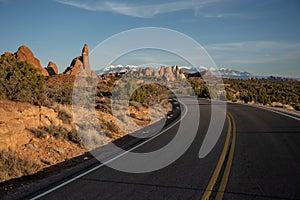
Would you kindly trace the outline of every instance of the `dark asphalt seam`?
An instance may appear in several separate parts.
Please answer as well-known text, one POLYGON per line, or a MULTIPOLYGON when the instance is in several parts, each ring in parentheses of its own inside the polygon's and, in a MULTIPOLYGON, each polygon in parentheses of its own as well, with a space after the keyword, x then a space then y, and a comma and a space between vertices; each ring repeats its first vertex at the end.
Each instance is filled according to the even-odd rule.
POLYGON ((248 193, 237 192, 233 192, 228 191, 224 192, 224 194, 228 194, 237 195, 246 196, 257 197, 270 199, 274 199, 289 200, 300 200, 300 199, 285 197, 274 196, 268 195, 248 193))
POLYGON ((128 182, 122 181, 106 180, 102 180, 87 178, 80 178, 77 180, 89 181, 105 183, 121 184, 130 185, 140 186, 155 187, 164 188, 175 189, 186 190, 201 191, 205 191, 205 189, 189 187, 176 186, 172 185, 164 185, 154 184, 140 183, 128 182))

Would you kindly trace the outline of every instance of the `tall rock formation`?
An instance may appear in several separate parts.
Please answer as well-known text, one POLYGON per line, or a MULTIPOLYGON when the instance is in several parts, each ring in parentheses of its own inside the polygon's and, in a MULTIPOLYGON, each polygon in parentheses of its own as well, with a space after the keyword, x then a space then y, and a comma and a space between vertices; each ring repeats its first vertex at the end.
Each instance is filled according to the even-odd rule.
POLYGON ((166 66, 163 77, 166 81, 174 81, 175 79, 174 73, 173 73, 171 68, 167 67, 166 66))
POLYGON ((142 67, 141 67, 139 68, 138 69, 138 73, 141 78, 143 75, 143 71, 144 71, 142 67))
POLYGON ((160 76, 159 71, 155 70, 154 69, 153 76, 153 77, 157 79, 161 77, 160 76))
POLYGON ((153 68, 147 67, 145 70, 144 74, 146 75, 144 76, 152 76, 153 74, 153 70, 154 72, 153 68))
POLYGON ((50 61, 48 64, 47 68, 45 69, 47 70, 49 75, 51 76, 59 74, 58 73, 58 68, 56 64, 54 62, 50 61))
POLYGON ((84 44, 84 46, 82 50, 82 57, 83 67, 85 70, 90 72, 91 71, 89 61, 89 56, 88 45, 86 44, 84 44))
POLYGON ((18 51, 14 54, 17 60, 22 61, 26 61, 30 64, 37 69, 38 73, 43 75, 45 76, 49 76, 49 75, 48 71, 41 66, 40 62, 36 57, 35 59, 34 55, 31 50, 27 47, 23 45, 24 46, 19 47, 18 51))
POLYGON ((89 57, 88 46, 89 45, 85 44, 82 50, 82 55, 77 57, 73 59, 70 65, 63 73, 66 74, 73 75, 78 76, 76 75, 83 76, 89 76, 94 78, 98 76, 91 70, 89 62, 89 57))
POLYGON ((163 76, 165 71, 165 67, 163 66, 162 65, 159 71, 159 74, 162 78, 163 76))

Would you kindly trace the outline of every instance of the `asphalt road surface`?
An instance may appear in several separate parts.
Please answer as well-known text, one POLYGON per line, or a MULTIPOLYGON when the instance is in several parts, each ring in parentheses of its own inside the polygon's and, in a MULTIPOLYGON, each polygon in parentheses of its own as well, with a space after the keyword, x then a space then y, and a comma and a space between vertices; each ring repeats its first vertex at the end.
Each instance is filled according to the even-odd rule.
MULTIPOLYGON (((199 159, 198 155, 210 121, 210 113, 211 107, 208 102, 201 100, 200 103, 186 99, 187 113, 182 123, 192 125, 199 123, 197 135, 192 144, 180 158, 168 166, 157 171, 145 173, 127 173, 118 171, 105 166, 100 167, 93 171, 72 181, 67 184, 59 185, 54 188, 49 188, 40 194, 31 197, 43 199, 102 199, 107 200, 134 199, 138 200, 149 199, 157 200, 176 199, 180 200, 193 199, 286 199, 300 199, 300 119, 290 117, 255 107, 237 104, 227 104, 227 115, 221 136, 213 149, 206 157, 199 159), (199 105, 200 111, 200 120, 195 120, 195 110, 199 105)), ((149 152, 163 147, 173 139, 180 123, 178 123, 163 134, 137 148, 134 152, 149 152)))

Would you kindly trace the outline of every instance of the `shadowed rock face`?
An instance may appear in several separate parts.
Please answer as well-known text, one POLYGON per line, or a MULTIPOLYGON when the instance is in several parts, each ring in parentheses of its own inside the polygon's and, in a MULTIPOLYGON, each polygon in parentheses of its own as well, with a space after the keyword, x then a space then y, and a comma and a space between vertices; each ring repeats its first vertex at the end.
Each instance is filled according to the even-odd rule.
POLYGON ((47 68, 45 69, 47 70, 49 75, 51 76, 59 74, 58 73, 58 68, 56 64, 54 62, 50 61, 48 64, 47 68))
POLYGON ((34 55, 31 50, 27 47, 23 45, 24 46, 19 47, 18 51, 14 54, 17 60, 22 61, 26 61, 38 70, 38 73, 43 75, 45 76, 49 76, 49 75, 48 71, 41 66, 40 62, 36 57, 35 59, 34 55))
POLYGON ((81 56, 74 58, 71 63, 70 65, 71 66, 67 68, 64 72, 64 74, 75 75, 77 75, 78 74, 80 69, 83 65, 82 58, 81 56))

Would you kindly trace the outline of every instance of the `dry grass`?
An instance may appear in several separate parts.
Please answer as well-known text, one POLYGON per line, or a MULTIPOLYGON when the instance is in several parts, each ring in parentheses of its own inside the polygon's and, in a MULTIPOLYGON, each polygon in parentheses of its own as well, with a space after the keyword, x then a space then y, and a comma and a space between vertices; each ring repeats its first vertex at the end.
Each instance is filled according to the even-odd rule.
POLYGON ((50 125, 49 127, 40 127, 37 129, 32 129, 31 131, 36 138, 46 138, 48 134, 53 136, 57 139, 65 140, 70 141, 77 144, 82 145, 81 139, 78 137, 77 132, 74 128, 70 131, 69 131, 65 128, 61 126, 50 125))
POLYGON ((73 114, 72 115, 72 110, 71 106, 61 104, 57 103, 54 103, 53 107, 55 111, 56 112, 58 113, 58 117, 64 122, 62 123, 70 124, 72 122, 72 118, 73 114))
POLYGON ((0 151, 0 182, 2 182, 11 179, 33 174, 40 170, 40 166, 33 161, 29 159, 21 159, 17 154, 17 153, 12 150, 8 150, 8 151, 4 150, 0 151))

